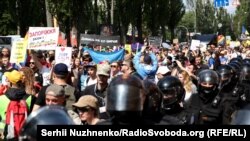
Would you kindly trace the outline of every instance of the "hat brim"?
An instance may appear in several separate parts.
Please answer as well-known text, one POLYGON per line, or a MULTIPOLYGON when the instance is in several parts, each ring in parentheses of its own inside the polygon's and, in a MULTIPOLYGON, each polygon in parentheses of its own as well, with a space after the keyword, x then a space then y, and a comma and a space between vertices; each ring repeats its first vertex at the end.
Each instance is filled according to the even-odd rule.
POLYGON ((105 73, 100 73, 102 72, 96 74, 99 75, 103 75, 109 77, 109 74, 105 73))
POLYGON ((88 105, 80 103, 81 102, 78 102, 71 105, 78 108, 82 108, 88 106, 88 105))

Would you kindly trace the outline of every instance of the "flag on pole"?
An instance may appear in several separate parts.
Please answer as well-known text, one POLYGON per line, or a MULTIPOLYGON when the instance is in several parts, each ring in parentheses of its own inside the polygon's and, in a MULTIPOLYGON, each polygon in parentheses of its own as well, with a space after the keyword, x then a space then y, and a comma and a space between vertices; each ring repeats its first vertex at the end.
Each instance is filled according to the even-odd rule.
POLYGON ((249 33, 243 24, 242 29, 242 34, 249 35, 249 33))

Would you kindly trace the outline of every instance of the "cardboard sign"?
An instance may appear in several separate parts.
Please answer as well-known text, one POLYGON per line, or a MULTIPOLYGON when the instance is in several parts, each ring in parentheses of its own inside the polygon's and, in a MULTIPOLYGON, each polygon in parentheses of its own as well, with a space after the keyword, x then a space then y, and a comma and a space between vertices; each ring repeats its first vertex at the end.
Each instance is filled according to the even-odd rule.
POLYGON ((160 47, 162 43, 162 37, 156 36, 150 36, 149 38, 148 36, 149 45, 155 46, 156 47, 160 47))
POLYGON ((58 44, 59 28, 57 27, 31 27, 29 28, 28 43, 28 49, 32 49, 47 50, 55 50, 58 44))
POLYGON ((12 63, 16 63, 25 62, 26 56, 26 47, 27 43, 26 45, 24 40, 22 41, 14 41, 12 45, 11 55, 10 58, 10 62, 12 63))
POLYGON ((200 40, 192 40, 190 50, 196 50, 198 46, 199 48, 200 45, 200 40))
POLYGON ((56 47, 55 54, 55 60, 56 64, 61 63, 63 63, 67 65, 70 72, 71 70, 71 63, 72 51, 72 47, 56 47))
POLYGON ((179 42, 179 40, 177 39, 173 39, 173 43, 178 44, 179 42))

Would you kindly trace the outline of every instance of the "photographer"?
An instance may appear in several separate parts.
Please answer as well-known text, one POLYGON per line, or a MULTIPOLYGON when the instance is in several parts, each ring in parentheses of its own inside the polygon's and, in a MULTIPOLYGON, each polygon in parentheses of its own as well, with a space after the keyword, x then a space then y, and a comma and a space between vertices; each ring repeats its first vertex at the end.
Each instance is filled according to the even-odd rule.
MULTIPOLYGON (((158 63, 157 59, 154 53, 152 53, 150 48, 148 47, 142 47, 141 52, 138 52, 135 56, 133 60, 134 66, 139 75, 143 78, 143 79, 148 78, 152 76, 152 77, 155 77, 156 71, 157 71, 158 63), (143 53, 143 62, 140 62, 140 59, 142 56, 143 53)), ((153 79, 155 78, 151 78, 153 79)))

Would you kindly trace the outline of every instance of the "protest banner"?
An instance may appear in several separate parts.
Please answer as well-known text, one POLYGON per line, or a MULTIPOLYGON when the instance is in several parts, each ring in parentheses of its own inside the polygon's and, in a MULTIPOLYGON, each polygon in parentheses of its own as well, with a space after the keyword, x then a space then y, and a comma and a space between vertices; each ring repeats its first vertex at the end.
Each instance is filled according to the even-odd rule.
POLYGON ((45 50, 55 50, 58 44, 59 28, 57 27, 31 27, 29 28, 28 43, 28 49, 45 50))
POLYGON ((148 39, 149 45, 156 46, 156 47, 160 47, 162 43, 162 37, 156 36, 152 36, 148 37, 148 39))
POLYGON ((104 36, 92 34, 81 34, 80 43, 83 44, 87 45, 90 44, 96 46, 94 45, 109 46, 116 46, 120 45, 120 37, 118 36, 104 36))
POLYGON ((26 47, 25 42, 24 40, 19 40, 21 41, 14 41, 12 45, 11 55, 10 58, 10 63, 16 63, 25 62, 26 56, 26 49, 27 45, 26 47))

